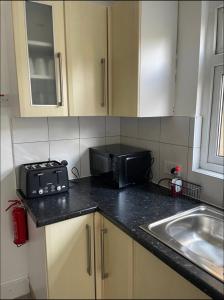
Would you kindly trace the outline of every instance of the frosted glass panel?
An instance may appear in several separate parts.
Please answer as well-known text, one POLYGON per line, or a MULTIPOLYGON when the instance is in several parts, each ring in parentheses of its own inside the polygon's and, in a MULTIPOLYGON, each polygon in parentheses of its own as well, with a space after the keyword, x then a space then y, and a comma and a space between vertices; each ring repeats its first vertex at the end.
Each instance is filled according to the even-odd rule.
POLYGON ((27 31, 28 43, 29 63, 31 84, 32 100, 32 105, 57 105, 57 95, 55 75, 54 50, 53 33, 52 7, 48 5, 27 1, 26 2, 26 13, 27 31))
POLYGON ((223 37, 224 33, 224 8, 222 7, 218 9, 217 18, 217 31, 216 48, 216 54, 223 53, 224 47, 223 43, 224 43, 223 37))

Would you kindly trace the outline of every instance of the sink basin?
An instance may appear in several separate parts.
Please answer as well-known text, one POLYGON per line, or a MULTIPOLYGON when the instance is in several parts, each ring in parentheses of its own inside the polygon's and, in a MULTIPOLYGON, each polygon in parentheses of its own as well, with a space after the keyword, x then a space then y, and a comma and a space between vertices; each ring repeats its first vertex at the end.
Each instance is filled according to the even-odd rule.
POLYGON ((224 215, 222 211, 203 205, 187 211, 172 216, 154 223, 139 226, 144 230, 152 235, 188 259, 220 280, 224 282, 224 215))

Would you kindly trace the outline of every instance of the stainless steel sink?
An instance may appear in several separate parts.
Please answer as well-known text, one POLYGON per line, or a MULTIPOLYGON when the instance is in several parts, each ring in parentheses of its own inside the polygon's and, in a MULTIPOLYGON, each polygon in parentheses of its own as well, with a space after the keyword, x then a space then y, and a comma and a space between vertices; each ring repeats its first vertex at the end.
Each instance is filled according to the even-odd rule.
POLYGON ((224 216, 223 212, 209 207, 204 205, 172 216, 154 223, 140 226, 142 229, 151 234, 170 247, 217 278, 222 281, 224 281, 224 216))

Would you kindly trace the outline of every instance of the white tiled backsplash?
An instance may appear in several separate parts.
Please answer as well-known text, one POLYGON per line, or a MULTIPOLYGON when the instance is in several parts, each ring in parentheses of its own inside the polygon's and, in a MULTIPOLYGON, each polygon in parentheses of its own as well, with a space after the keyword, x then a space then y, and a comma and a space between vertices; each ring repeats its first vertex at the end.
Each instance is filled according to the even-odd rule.
POLYGON ((200 144, 198 142, 201 139, 197 139, 197 144, 193 142, 194 136, 193 132, 195 119, 186 117, 168 117, 166 118, 121 118, 121 142, 130 145, 142 147, 151 150, 153 153, 155 160, 153 167, 154 182, 158 182, 159 179, 168 176, 164 171, 164 165, 165 161, 170 161, 183 166, 182 175, 184 179, 202 185, 202 190, 201 199, 209 203, 220 207, 224 207, 223 198, 223 180, 198 173, 192 171, 192 161, 193 145, 199 151, 200 144))
POLYGON ((85 177, 90 175, 89 166, 88 148, 94 146, 102 145, 106 143, 108 144, 120 142, 120 118, 102 117, 62 117, 58 118, 12 118, 12 136, 15 168, 21 164, 36 161, 41 161, 51 159, 59 160, 60 161, 64 159, 68 161, 69 179, 74 177, 70 170, 74 165, 79 169, 81 176, 85 177))
POLYGON ((148 118, 128 118, 106 117, 62 117, 58 118, 14 118, 12 121, 12 136, 14 152, 14 162, 15 166, 28 162, 52 159, 61 160, 66 159, 68 162, 69 178, 74 178, 71 169, 75 165, 79 170, 82 178, 90 175, 89 164, 89 155, 88 148, 94 146, 117 143, 121 142, 127 144, 152 150, 155 161, 153 167, 153 181, 156 182, 163 177, 168 177, 164 170, 164 161, 170 161, 181 165, 183 169, 182 174, 183 178, 202 185, 203 189, 201 196, 203 200, 218 206, 223 206, 223 180, 192 172, 193 131, 194 125, 194 119, 186 117, 148 118))

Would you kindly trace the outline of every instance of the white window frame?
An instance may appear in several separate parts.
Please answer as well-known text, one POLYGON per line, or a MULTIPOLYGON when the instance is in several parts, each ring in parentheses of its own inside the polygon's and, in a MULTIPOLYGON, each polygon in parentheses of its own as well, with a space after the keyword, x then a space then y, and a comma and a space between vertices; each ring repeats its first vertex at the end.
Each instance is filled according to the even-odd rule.
POLYGON ((224 53, 218 54, 216 52, 217 19, 218 11, 223 5, 223 1, 204 1, 202 4, 202 11, 201 46, 200 57, 202 69, 201 92, 201 114, 203 119, 202 126, 201 152, 200 159, 200 168, 221 174, 224 174, 224 158, 216 155, 217 147, 217 138, 220 116, 220 111, 224 108, 220 106, 220 96, 223 97, 224 72, 223 68, 224 62, 224 53), (219 77, 219 81, 215 80, 219 77), (222 77, 222 83, 220 82, 222 77))

